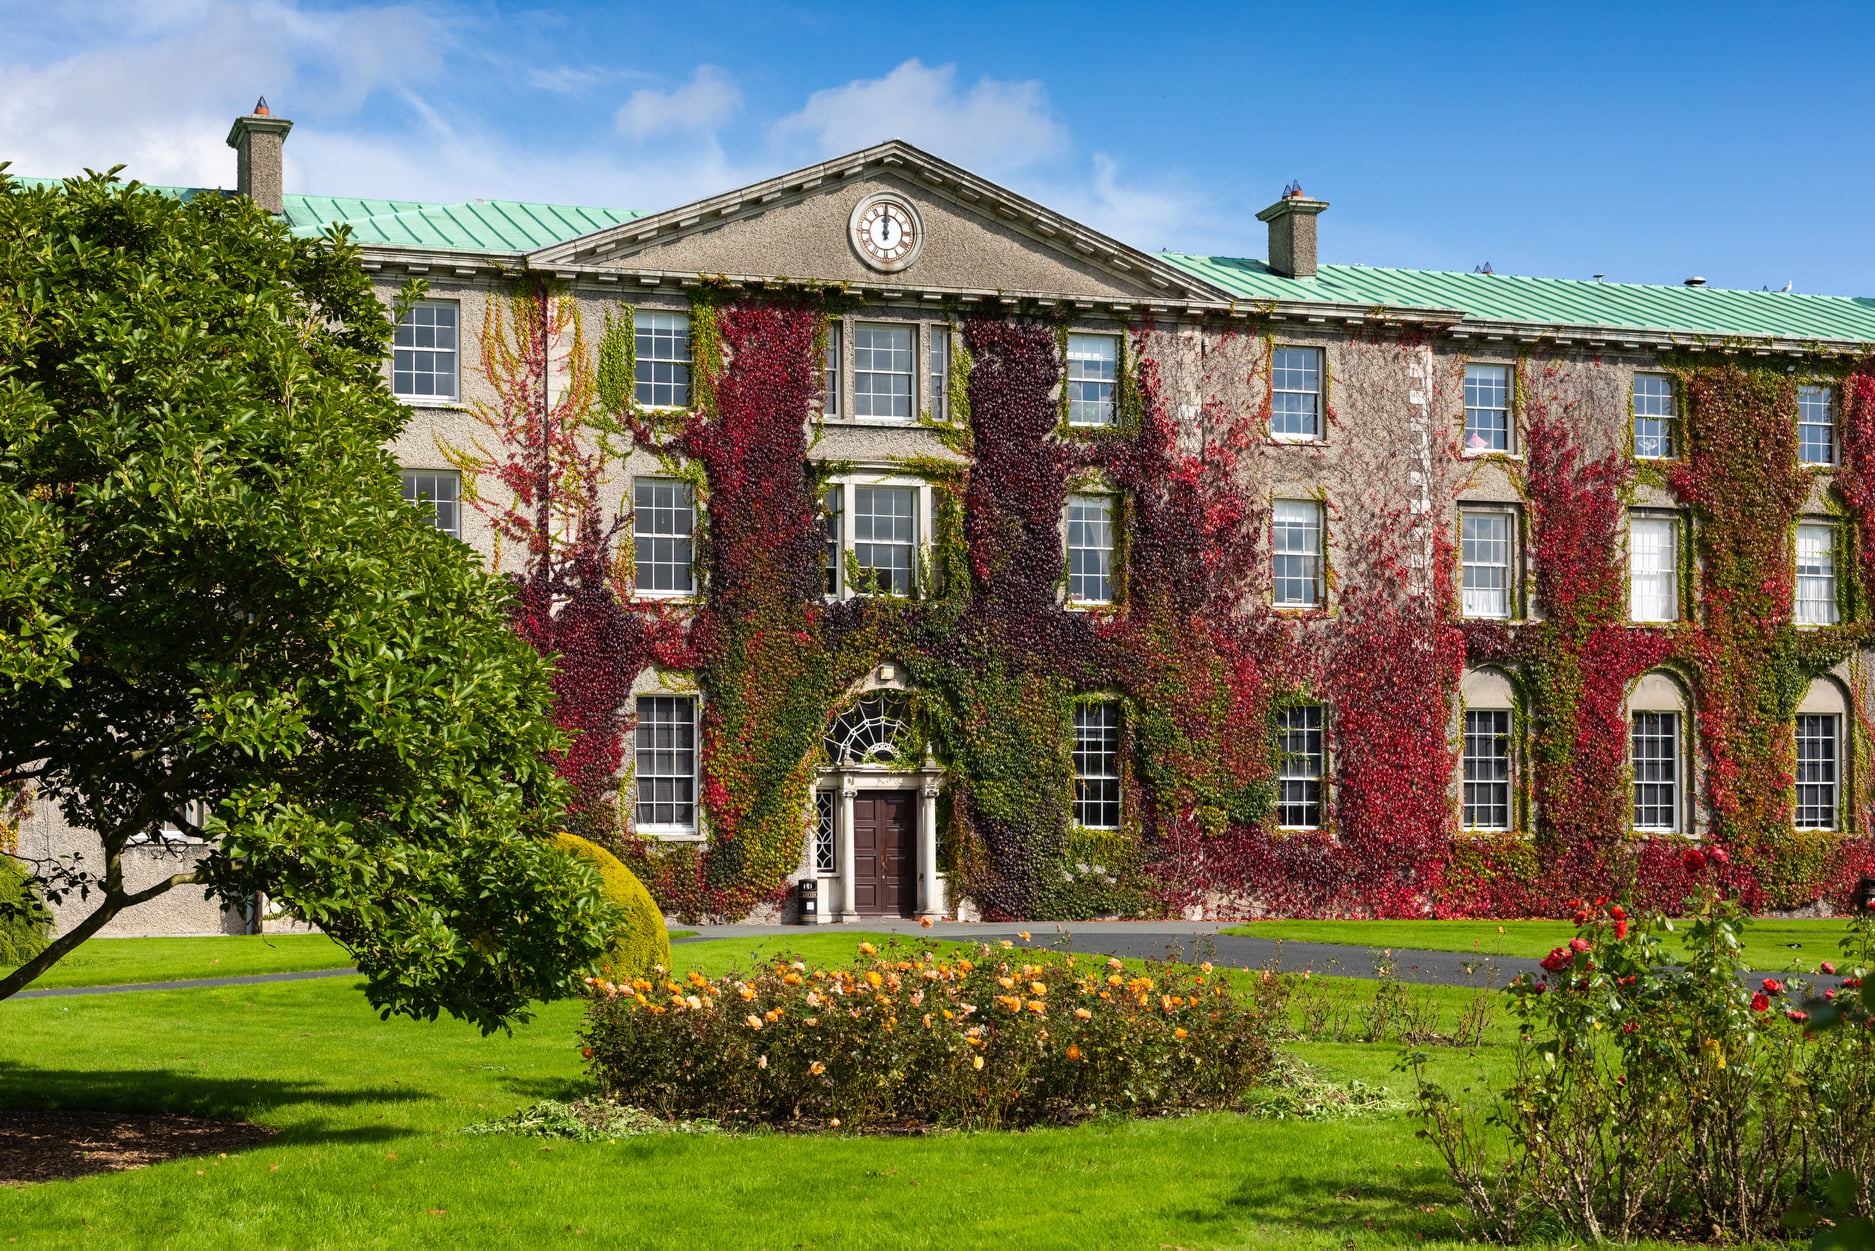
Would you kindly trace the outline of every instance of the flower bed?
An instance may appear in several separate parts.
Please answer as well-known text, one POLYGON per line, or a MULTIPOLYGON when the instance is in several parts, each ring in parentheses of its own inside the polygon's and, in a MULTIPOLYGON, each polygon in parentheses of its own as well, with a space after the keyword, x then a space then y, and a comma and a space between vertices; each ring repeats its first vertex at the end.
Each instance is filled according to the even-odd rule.
POLYGON ((1286 1008, 1287 980, 1266 972, 1238 991, 1209 966, 1154 965, 1134 973, 1117 961, 982 946, 969 955, 889 948, 882 954, 865 942, 853 968, 819 969, 782 957, 744 974, 594 983, 595 998, 582 1038, 592 1073, 605 1097, 670 1118, 858 1131, 932 1127, 989 1128, 1071 1123, 1099 1113, 1154 1115, 1180 1110, 1237 1108, 1272 1066, 1272 1038, 1286 1008))

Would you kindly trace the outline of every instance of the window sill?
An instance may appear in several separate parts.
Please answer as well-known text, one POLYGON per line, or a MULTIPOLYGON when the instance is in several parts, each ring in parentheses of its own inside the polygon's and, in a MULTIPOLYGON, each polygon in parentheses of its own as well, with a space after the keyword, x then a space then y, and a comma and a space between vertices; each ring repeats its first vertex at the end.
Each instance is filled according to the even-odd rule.
POLYGON ((930 428, 916 417, 860 417, 824 416, 820 418, 821 425, 872 428, 882 427, 887 428, 924 429, 930 428))
POLYGON ((629 598, 630 602, 637 604, 664 604, 682 606, 699 605, 705 597, 698 591, 675 593, 636 591, 629 598))
POLYGON ((1069 598, 1061 602, 1061 606, 1068 611, 1091 613, 1110 612, 1118 608, 1118 602, 1111 600, 1094 600, 1069 598))
POLYGON ((634 826, 633 833, 639 837, 667 843, 702 843, 706 837, 699 831, 692 829, 679 829, 667 827, 634 826))
POLYGON ((1327 440, 1320 436, 1292 436, 1272 433, 1266 436, 1266 442, 1271 445, 1307 447, 1323 447, 1327 445, 1327 440))
POLYGON ((394 395, 394 399, 399 403, 409 408, 426 408, 447 411, 472 411, 472 406, 457 398, 451 398, 431 396, 416 396, 394 395))
POLYGON ((1326 605, 1319 603, 1310 605, 1278 604, 1272 605, 1273 611, 1281 616, 1299 618, 1324 617, 1328 614, 1326 605))
POLYGON ((1460 454, 1462 459, 1481 461, 1497 460, 1515 462, 1523 462, 1524 454, 1518 451, 1491 449, 1478 449, 1462 448, 1460 454))

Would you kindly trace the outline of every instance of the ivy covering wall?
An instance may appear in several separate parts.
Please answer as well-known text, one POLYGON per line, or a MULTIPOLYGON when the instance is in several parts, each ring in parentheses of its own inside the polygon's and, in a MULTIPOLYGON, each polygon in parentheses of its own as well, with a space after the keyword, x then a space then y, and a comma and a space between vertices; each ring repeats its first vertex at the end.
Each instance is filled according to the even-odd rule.
MULTIPOLYGON (((1866 837, 1793 831, 1790 719, 1810 679, 1860 652, 1870 552, 1848 551, 1845 626, 1800 630, 1790 624, 1790 531, 1810 496, 1813 473, 1796 467, 1791 377, 1713 356, 1668 362, 1684 400, 1685 455, 1654 477, 1689 509, 1699 568, 1684 625, 1626 625, 1625 518, 1643 478, 1627 449, 1594 445, 1576 364, 1525 359, 1515 372, 1525 455, 1509 468, 1523 501, 1538 618, 1490 624, 1457 620, 1450 514, 1464 479, 1448 420, 1455 367, 1423 340, 1376 332, 1350 344, 1324 416, 1339 455, 1267 443, 1271 338, 1259 333, 1136 325, 1126 335, 1112 428, 1069 427, 1063 389, 1064 327, 1050 320, 971 316, 955 321, 947 413, 921 422, 948 455, 908 458, 898 468, 931 484, 937 522, 915 596, 823 600, 825 541, 817 501, 833 466, 814 451, 827 323, 846 297, 816 291, 742 299, 708 287, 692 302, 693 409, 679 414, 637 412, 630 403, 630 322, 611 322, 592 353, 572 326, 552 326, 561 293, 520 291, 491 335, 520 346, 484 355, 501 399, 483 415, 502 453, 463 463, 479 477, 481 505, 530 542, 517 626, 562 661, 564 724, 581 736, 562 767, 582 783, 578 829, 618 850, 675 915, 735 917, 781 897, 802 859, 822 734, 852 686, 885 661, 903 668, 917 744, 945 766, 940 853, 953 889, 989 916, 1046 919, 1182 911, 1408 915, 1556 914, 1581 895, 1620 891, 1677 903, 1682 846, 1630 833, 1626 692, 1645 672, 1672 670, 1693 694, 1712 840, 1730 849, 1731 884, 1763 908, 1838 901, 1875 860, 1866 837), (615 807, 633 680, 649 667, 692 675, 702 695, 702 843, 639 840, 615 807), (627 455, 651 454, 697 489, 702 597, 692 612, 630 600, 628 517, 602 517, 596 484, 627 455), (1461 836, 1454 781, 1459 683, 1466 667, 1499 666, 1515 683, 1527 794, 1514 835, 1461 836), (1270 484, 1299 477, 1320 495, 1339 541, 1328 608, 1294 614, 1269 606, 1270 484), (1302 700, 1328 706, 1332 768, 1320 832, 1276 829, 1275 718, 1302 700), (1085 831, 1073 823, 1071 749, 1076 701, 1099 698, 1122 705, 1123 815, 1119 830, 1085 831), (1061 513, 1070 491, 1110 490, 1120 502, 1117 606, 1088 610, 1065 605, 1061 513), (554 490, 571 493, 572 541, 551 539, 554 490), (569 340, 566 386, 547 387, 549 343, 569 340)), ((1859 524, 1875 505, 1875 374, 1840 369, 1843 459, 1831 505, 1859 524)), ((1867 830, 1868 786, 1855 774, 1852 829, 1867 830)))

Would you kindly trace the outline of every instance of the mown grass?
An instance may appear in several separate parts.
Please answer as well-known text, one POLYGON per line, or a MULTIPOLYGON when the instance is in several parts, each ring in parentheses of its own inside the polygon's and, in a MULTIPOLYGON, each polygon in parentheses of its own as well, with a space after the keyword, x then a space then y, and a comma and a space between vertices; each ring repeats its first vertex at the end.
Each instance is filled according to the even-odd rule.
MULTIPOLYGON (((1529 920, 1442 920, 1332 921, 1270 920, 1229 927, 1224 933, 1263 938, 1350 945, 1374 949, 1455 951, 1509 957, 1539 958, 1574 935, 1575 927, 1567 921, 1529 920)), ((1812 972, 1818 962, 1839 957, 1838 943, 1846 931, 1846 922, 1839 919, 1815 920, 1762 920, 1754 922, 1744 936, 1743 949, 1754 970, 1812 972)))
MULTIPOLYGON (((574 1039, 579 1004, 548 1004, 534 1023, 486 1040, 458 1023, 379 1022, 350 979, 0 1003, 0 1109, 87 1108, 168 1111, 259 1122, 282 1131, 269 1145, 245 1153, 0 1192, 0 1230, 23 1245, 227 1245, 303 1246, 596 1241, 661 1246, 1228 1246, 1457 1245, 1453 1192, 1407 1115, 1338 1122, 1282 1121, 1223 1115, 1004 1134, 947 1134, 916 1138, 662 1136, 589 1144, 461 1135, 455 1131, 543 1098, 573 1098, 586 1090, 574 1039)), ((677 961, 712 974, 786 948, 815 960, 848 961, 859 934, 685 943, 677 961)), ((1302 1043, 1289 1048, 1328 1077, 1405 1088, 1392 1069, 1399 1046, 1302 1043)), ((1457 1087, 1501 1081, 1507 1030, 1474 1052, 1440 1051, 1441 1073, 1457 1087)), ((1336 994, 1371 995, 1372 984, 1316 979, 1336 994)), ((1472 992, 1426 987, 1456 1008, 1472 992)))
MULTIPOLYGON (((347 968, 353 959, 343 946, 321 934, 264 934, 167 938, 95 939, 78 948, 33 983, 33 989, 115 985, 347 968)), ((673 938, 690 936, 694 931, 672 931, 673 938)))

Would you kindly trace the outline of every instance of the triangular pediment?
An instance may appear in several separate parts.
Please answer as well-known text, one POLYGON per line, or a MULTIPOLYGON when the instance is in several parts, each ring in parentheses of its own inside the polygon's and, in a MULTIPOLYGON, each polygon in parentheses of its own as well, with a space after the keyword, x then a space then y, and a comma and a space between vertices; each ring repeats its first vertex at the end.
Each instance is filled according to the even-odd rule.
POLYGON ((597 268, 646 273, 781 279, 932 291, 982 292, 1105 300, 1216 301, 1221 293, 1168 262, 1120 242, 903 142, 895 139, 854 154, 541 249, 527 258, 531 268, 597 268), (864 259, 849 230, 856 206, 882 194, 901 199, 914 209, 923 235, 914 260, 897 271, 883 271, 864 259))

